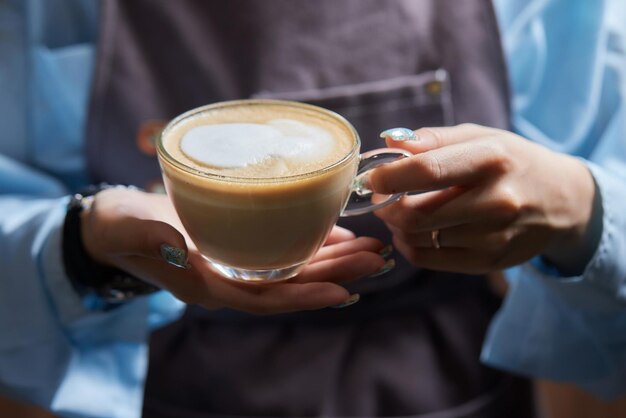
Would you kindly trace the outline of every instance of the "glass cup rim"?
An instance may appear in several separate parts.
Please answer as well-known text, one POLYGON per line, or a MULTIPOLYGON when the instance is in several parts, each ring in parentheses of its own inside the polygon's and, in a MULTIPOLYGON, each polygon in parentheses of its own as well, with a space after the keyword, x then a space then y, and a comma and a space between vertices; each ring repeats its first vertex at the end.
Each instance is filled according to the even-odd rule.
POLYGON ((335 112, 318 106, 305 103, 287 100, 267 99, 241 99, 216 102, 191 109, 177 116, 168 123, 159 134, 157 140, 157 151, 158 157, 167 163, 189 174, 208 179, 219 181, 241 183, 277 183, 290 182, 318 176, 335 169, 347 163, 360 149, 360 138, 355 128, 346 118, 335 112), (205 172, 189 166, 177 160, 164 148, 164 138, 173 128, 184 121, 201 113, 214 109, 239 106, 254 106, 257 105, 275 105, 301 108, 325 115, 336 120, 348 128, 354 139, 354 145, 348 153, 336 161, 324 167, 308 172, 293 175, 274 177, 257 178, 225 175, 205 172))

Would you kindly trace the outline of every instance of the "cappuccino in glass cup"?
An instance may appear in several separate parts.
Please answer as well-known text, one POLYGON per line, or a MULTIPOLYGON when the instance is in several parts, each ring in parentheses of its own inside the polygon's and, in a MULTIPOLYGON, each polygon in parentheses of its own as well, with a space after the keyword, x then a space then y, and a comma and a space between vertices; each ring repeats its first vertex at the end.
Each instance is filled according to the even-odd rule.
POLYGON ((347 216, 369 212, 397 200, 399 195, 388 196, 384 202, 372 204, 370 192, 360 187, 359 179, 374 166, 406 156, 402 150, 377 150, 367 159, 361 158, 359 136, 350 123, 338 114, 319 107, 296 102, 273 100, 240 100, 218 103, 194 109, 181 115, 169 123, 163 131, 156 146, 166 190, 187 232, 198 249, 213 267, 226 278, 246 282, 263 282, 284 280, 294 276, 308 263, 322 245, 340 215, 347 216))

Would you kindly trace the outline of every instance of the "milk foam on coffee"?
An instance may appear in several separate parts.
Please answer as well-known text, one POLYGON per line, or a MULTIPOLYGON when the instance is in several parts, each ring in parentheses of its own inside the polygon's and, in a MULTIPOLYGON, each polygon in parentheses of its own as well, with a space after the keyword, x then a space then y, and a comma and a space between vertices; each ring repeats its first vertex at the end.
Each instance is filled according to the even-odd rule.
POLYGON ((206 166, 217 168, 241 168, 252 165, 263 164, 277 174, 284 174, 288 169, 287 164, 310 164, 326 159, 333 154, 334 143, 331 133, 319 126, 309 125, 293 119, 273 119, 263 123, 229 123, 198 126, 188 131, 183 137, 180 144, 182 152, 191 159, 206 166))
POLYGON ((354 133, 349 125, 338 120, 333 116, 303 107, 279 105, 268 102, 259 105, 223 107, 201 111, 185 119, 171 128, 165 135, 164 147, 172 158, 191 169, 205 173, 231 177, 257 179, 277 178, 312 173, 337 163, 349 155, 356 144, 354 133))

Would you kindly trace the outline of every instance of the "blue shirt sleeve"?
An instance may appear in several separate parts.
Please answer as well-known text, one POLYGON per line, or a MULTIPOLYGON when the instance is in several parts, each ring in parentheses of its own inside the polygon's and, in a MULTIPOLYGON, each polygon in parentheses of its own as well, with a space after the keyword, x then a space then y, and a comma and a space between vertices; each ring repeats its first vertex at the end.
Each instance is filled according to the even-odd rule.
POLYGON ((105 312, 87 310, 65 275, 61 251, 62 228, 69 192, 86 181, 82 151, 82 130, 93 61, 93 42, 85 23, 95 13, 97 2, 90 1, 26 0, 7 0, 0 3, 0 108, 0 256, 0 392, 52 410, 60 417, 136 418, 140 416, 147 362, 147 339, 151 329, 176 318, 184 306, 167 292, 161 292, 105 312))
POLYGON ((511 77, 515 128, 518 133, 558 151, 578 156, 586 161, 596 183, 602 206, 601 233, 598 245, 582 274, 576 277, 563 277, 548 269, 537 268, 541 263, 528 263, 507 271, 510 288, 502 307, 491 325, 481 357, 488 364, 526 375, 572 382, 600 396, 613 397, 626 393, 626 241, 626 31, 626 3, 609 0, 595 2, 496 0, 511 77))

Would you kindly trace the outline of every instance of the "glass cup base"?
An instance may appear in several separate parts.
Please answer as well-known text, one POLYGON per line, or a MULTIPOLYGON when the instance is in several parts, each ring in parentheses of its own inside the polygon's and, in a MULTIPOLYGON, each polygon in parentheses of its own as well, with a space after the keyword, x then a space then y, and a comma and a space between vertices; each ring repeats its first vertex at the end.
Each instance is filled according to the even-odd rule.
POLYGON ((287 280, 297 275, 307 263, 301 263, 291 266, 283 268, 263 270, 251 269, 245 269, 228 266, 214 261, 207 258, 205 258, 216 271, 225 278, 239 282, 258 284, 271 283, 287 280))

